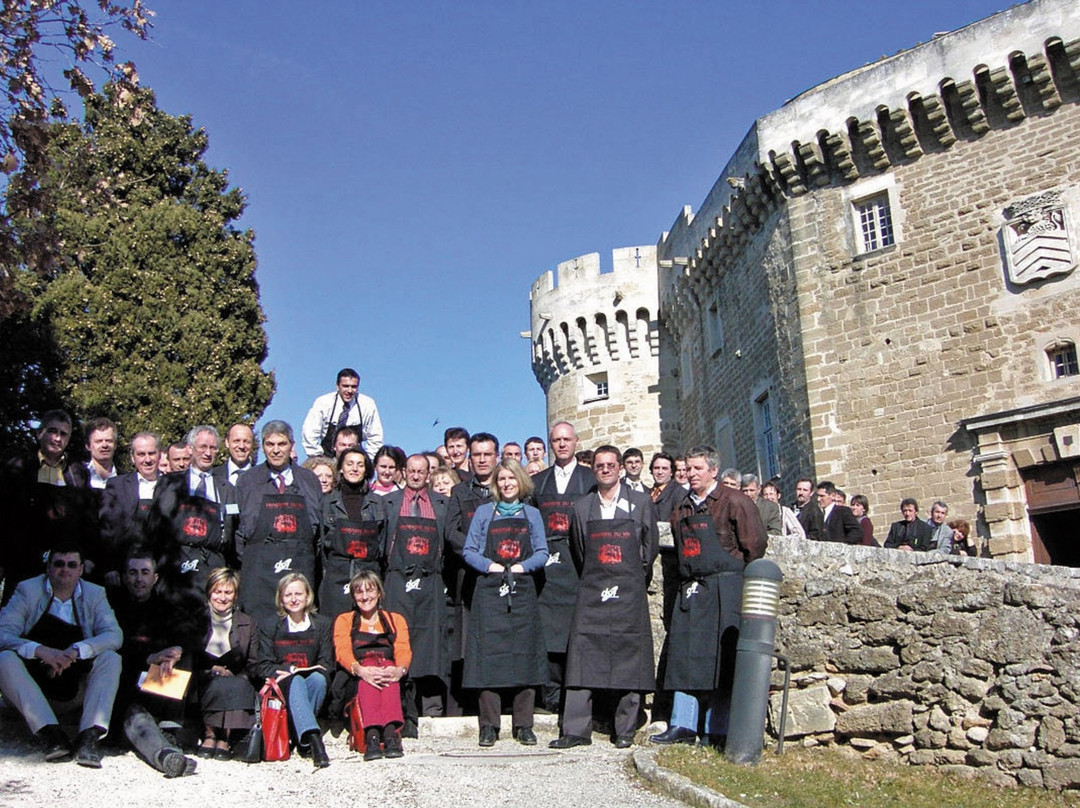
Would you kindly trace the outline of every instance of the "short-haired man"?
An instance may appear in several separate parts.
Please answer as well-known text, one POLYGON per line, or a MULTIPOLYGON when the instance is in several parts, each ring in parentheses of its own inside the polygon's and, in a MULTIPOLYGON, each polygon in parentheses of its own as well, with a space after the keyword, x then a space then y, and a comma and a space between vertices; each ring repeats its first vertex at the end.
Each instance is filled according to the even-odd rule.
POLYGON ((49 410, 42 415, 39 428, 36 434, 36 448, 30 453, 6 462, 5 475, 13 481, 28 483, 40 483, 63 487, 84 488, 89 487, 89 476, 85 465, 70 462, 66 452, 73 430, 72 417, 62 410, 49 410))
POLYGON ((6 703, 20 712, 31 731, 44 741, 46 761, 56 762, 69 758, 72 752, 67 737, 61 729, 49 701, 69 701, 77 695, 82 681, 86 681, 75 754, 77 764, 90 768, 101 768, 99 740, 108 730, 122 663, 117 652, 122 642, 122 632, 102 587, 81 580, 83 569, 82 553, 75 547, 58 543, 48 553, 46 573, 20 582, 8 604, 0 612, 0 690, 6 703))
POLYGON ((674 458, 673 479, 685 490, 689 490, 688 474, 687 469, 687 462, 685 456, 679 455, 674 458))
POLYGON ((311 583, 315 580, 315 544, 321 525, 321 486, 314 473, 292 462, 294 435, 290 424, 274 419, 263 426, 261 432, 263 462, 241 476, 237 487, 240 510, 240 518, 236 533, 236 551, 242 562, 245 582, 241 590, 242 608, 261 625, 272 625, 277 618, 275 596, 278 580, 287 573, 303 573, 311 583))
POLYGON ((236 486, 240 476, 254 465, 255 444, 254 433, 250 425, 243 423, 235 423, 228 430, 225 437, 225 445, 229 455, 226 462, 214 468, 213 472, 215 483, 236 486))
POLYGON ((624 473, 623 482, 629 488, 640 493, 645 493, 645 487, 640 478, 644 468, 644 460, 642 451, 634 446, 625 450, 622 455, 624 473))
POLYGON ((310 457, 322 454, 333 457, 334 438, 338 429, 347 426, 359 427, 361 434, 361 445, 369 457, 373 457, 383 443, 383 430, 375 400, 358 392, 359 374, 353 368, 343 368, 337 373, 336 390, 316 398, 303 423, 301 434, 304 451, 310 457))
POLYGON ((780 504, 780 490, 773 481, 767 481, 761 487, 761 497, 777 504, 780 510, 782 521, 782 535, 794 537, 800 539, 806 539, 805 532, 794 511, 790 507, 780 504))
POLYGON ((385 608, 404 616, 409 627, 413 655, 407 680, 401 684, 405 714, 404 734, 409 738, 417 728, 419 715, 440 716, 445 714, 445 696, 450 670, 450 657, 445 595, 442 576, 449 499, 428 488, 430 468, 425 454, 413 454, 407 458, 405 468, 405 487, 387 494, 382 503, 386 521, 386 543, 385 608))
POLYGON ((174 473, 186 471, 189 469, 192 459, 192 446, 184 439, 170 444, 166 451, 166 455, 168 463, 168 473, 174 473))
POLYGON ((101 563, 105 584, 118 587, 121 583, 121 567, 130 548, 145 542, 144 528, 159 478, 158 465, 160 454, 158 436, 151 432, 139 432, 131 440, 131 459, 136 471, 111 478, 108 482, 102 498, 101 515, 101 535, 104 553, 101 563))
POLYGON ((816 489, 818 506, 822 510, 824 529, 819 540, 852 544, 860 544, 862 540, 862 529, 858 520, 852 512, 850 508, 835 501, 836 488, 832 482, 825 480, 818 482, 816 489))
POLYGON ((953 529, 946 523, 949 507, 943 500, 937 500, 931 505, 930 518, 926 521, 932 531, 932 544, 934 549, 943 554, 952 554, 953 546, 953 529))
POLYGON ((212 425, 198 425, 188 432, 187 441, 192 450, 192 463, 186 471, 167 474, 157 483, 148 524, 149 537, 158 552, 158 572, 170 578, 177 572, 188 577, 189 584, 201 590, 212 569, 235 563, 234 535, 239 513, 238 492, 235 486, 215 480, 213 471, 220 445, 220 435, 212 425))
POLYGON ((444 432, 444 439, 443 446, 446 452, 449 466, 457 472, 462 482, 466 481, 471 473, 469 466, 469 446, 471 439, 468 431, 462 427, 448 427, 444 432))
POLYGON ((197 762, 185 756, 178 745, 162 732, 166 728, 173 730, 181 728, 184 717, 184 702, 142 692, 139 688, 140 677, 149 665, 157 665, 166 676, 175 669, 192 670, 194 657, 201 651, 210 630, 209 614, 202 599, 192 589, 159 591, 156 563, 152 552, 146 549, 133 548, 124 563, 122 591, 115 596, 115 612, 125 637, 121 652, 123 664, 114 712, 115 722, 122 722, 124 735, 139 757, 169 778, 193 774, 197 762))
POLYGON ((742 475, 738 469, 734 468, 728 468, 723 470, 720 476, 720 485, 737 491, 740 490, 742 475))
POLYGON ((525 459, 525 464, 534 463, 540 464, 541 468, 546 467, 546 454, 547 448, 543 439, 538 436, 531 436, 526 440, 524 445, 525 459))
POLYGON ((86 448, 90 458, 86 463, 89 487, 99 490, 104 490, 107 480, 118 475, 113 462, 117 445, 117 429, 114 422, 105 417, 93 418, 85 424, 86 448))
POLYGON ((760 481, 756 474, 747 473, 742 475, 740 482, 740 486, 742 493, 749 497, 756 506, 769 535, 781 535, 783 528, 782 516, 778 504, 760 496, 760 481))
POLYGON ((338 457, 347 449, 360 445, 360 433, 358 429, 354 427, 347 426, 338 430, 335 436, 333 448, 333 457, 338 457))
POLYGON ((542 703, 549 712, 556 713, 560 711, 565 674, 566 657, 570 626, 577 600, 579 577, 570 552, 570 527, 574 504, 595 486, 596 478, 592 471, 580 465, 575 456, 578 438, 573 424, 560 420, 551 427, 549 439, 554 455, 554 464, 533 476, 534 490, 532 503, 541 512, 549 555, 543 573, 539 577, 540 591, 538 600, 548 659, 548 677, 541 693, 542 703))
POLYGON ((822 540, 824 532, 824 515, 814 499, 814 481, 803 476, 796 481, 795 492, 795 501, 792 507, 804 531, 806 538, 810 540, 822 540))
POLYGON ((508 442, 503 446, 502 455, 502 460, 514 460, 520 464, 522 463, 522 450, 521 445, 515 442, 508 442))
POLYGON ((591 744, 594 691, 609 690, 618 699, 614 717, 614 746, 627 749, 632 743, 643 692, 655 689, 654 657, 647 588, 657 550, 656 512, 648 495, 629 488, 620 478, 622 456, 616 447, 605 445, 595 450, 593 470, 598 481, 595 491, 578 499, 574 506, 571 525, 571 550, 580 573, 577 602, 570 631, 567 662, 566 691, 560 737, 548 745, 553 748, 568 748, 591 744))
MULTIPOLYGON (((454 555, 448 554, 444 560, 443 577, 454 613, 450 629, 451 682, 447 700, 447 715, 460 715, 462 693, 460 687, 465 640, 464 631, 467 607, 464 601, 465 565, 463 559, 464 546, 473 517, 478 507, 492 499, 491 488, 499 455, 499 442, 497 437, 487 432, 480 432, 469 437, 468 458, 471 472, 452 488, 447 514, 446 536, 454 555)), ((448 442, 452 462, 455 451, 448 442)))
POLYGON ((906 551, 924 551, 928 552, 936 549, 933 540, 933 530, 927 523, 917 518, 919 506, 915 498, 904 498, 900 507, 902 519, 892 524, 883 547, 891 549, 898 549, 906 551))
POLYGON ((705 705, 704 731, 713 742, 726 735, 742 597, 743 571, 747 563, 763 556, 767 546, 767 532, 756 507, 746 496, 717 483, 719 460, 714 448, 701 446, 687 452, 690 491, 672 516, 680 574, 680 607, 673 612, 668 642, 668 660, 663 687, 676 691, 668 730, 650 738, 660 744, 693 742, 699 731, 699 714, 705 705))

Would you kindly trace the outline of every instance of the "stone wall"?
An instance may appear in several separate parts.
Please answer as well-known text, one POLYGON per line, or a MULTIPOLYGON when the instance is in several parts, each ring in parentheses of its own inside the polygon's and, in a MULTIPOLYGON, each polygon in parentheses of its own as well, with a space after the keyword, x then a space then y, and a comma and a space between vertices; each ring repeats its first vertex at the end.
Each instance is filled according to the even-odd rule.
MULTIPOLYGON (((793 673, 786 736, 810 745, 833 744, 855 749, 866 758, 888 758, 999 782, 1060 789, 1080 786, 1080 570, 986 559, 972 559, 773 538, 767 555, 784 571, 777 644, 791 662, 793 673)), ((781 675, 775 670, 768 731, 777 734, 781 675)))

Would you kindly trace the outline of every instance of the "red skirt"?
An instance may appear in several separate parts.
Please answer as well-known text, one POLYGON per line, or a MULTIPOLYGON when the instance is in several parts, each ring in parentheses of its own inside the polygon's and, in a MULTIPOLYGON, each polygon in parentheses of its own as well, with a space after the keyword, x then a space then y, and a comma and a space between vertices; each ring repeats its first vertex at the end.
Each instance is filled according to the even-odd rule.
MULTIPOLYGON (((391 723, 404 724, 399 683, 395 682, 379 690, 362 679, 358 681, 357 695, 361 710, 364 728, 381 727, 391 723)), ((391 667, 395 664, 388 660, 366 663, 380 667, 391 667)))

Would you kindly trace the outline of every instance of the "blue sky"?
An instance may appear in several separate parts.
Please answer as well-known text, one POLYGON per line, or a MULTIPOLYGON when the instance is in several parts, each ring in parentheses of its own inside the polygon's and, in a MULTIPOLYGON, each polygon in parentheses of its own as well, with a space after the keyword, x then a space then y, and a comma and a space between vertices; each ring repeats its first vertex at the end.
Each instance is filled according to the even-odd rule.
POLYGON ((277 0, 149 0, 157 15, 150 43, 116 34, 122 60, 130 57, 166 112, 189 115, 210 135, 209 161, 246 192, 250 204, 242 224, 255 229, 262 298, 278 390, 266 414, 299 425, 314 397, 333 388, 336 371, 346 365, 360 370, 361 391, 377 399, 388 441, 413 451, 434 446, 449 424, 493 432, 505 442, 545 432, 544 399, 530 369, 528 292, 535 278, 560 262, 595 250, 608 265, 612 248, 655 243, 686 203, 696 208, 754 119, 822 81, 1008 7, 1002 0, 906 0, 902 2, 588 2, 281 2, 277 0))

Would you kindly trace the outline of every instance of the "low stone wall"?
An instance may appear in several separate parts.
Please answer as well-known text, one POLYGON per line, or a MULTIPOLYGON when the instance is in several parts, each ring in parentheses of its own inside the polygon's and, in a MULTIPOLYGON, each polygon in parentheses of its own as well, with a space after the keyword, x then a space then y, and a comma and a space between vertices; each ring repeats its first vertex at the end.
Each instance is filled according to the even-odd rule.
MULTIPOLYGON (((784 572, 777 646, 790 659, 793 675, 785 736, 810 744, 846 745, 868 758, 890 758, 1010 785, 1018 783, 1055 789, 1080 788, 1080 570, 1067 568, 773 538, 767 554, 784 572)), ((777 736, 782 675, 774 670, 768 732, 777 736)))

